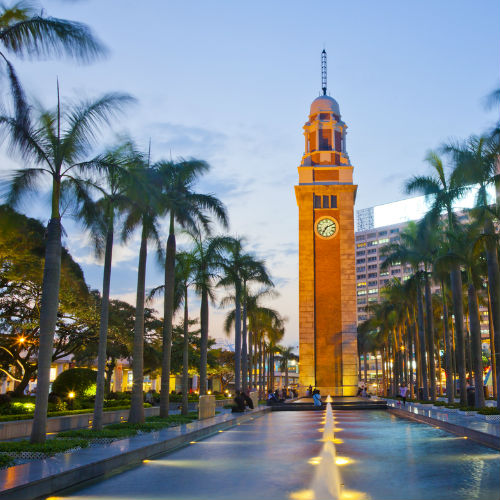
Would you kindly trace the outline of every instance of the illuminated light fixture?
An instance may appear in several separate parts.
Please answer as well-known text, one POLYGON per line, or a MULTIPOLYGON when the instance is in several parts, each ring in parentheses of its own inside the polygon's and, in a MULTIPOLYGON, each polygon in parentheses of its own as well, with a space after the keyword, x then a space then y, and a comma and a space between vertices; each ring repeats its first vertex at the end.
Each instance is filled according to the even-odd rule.
POLYGON ((335 460, 336 465, 343 466, 341 465, 345 465, 351 463, 351 460, 345 457, 336 457, 335 460))
POLYGON ((301 490, 294 492, 290 493, 289 498, 292 500, 314 500, 314 491, 312 490, 301 490))
POLYGON ((144 463, 148 463, 152 461, 148 459, 144 459, 143 462, 144 463))
POLYGON ((195 444, 198 442, 194 441, 190 441, 189 445, 190 444, 195 444))
POLYGON ((68 393, 68 398, 72 399, 75 398, 75 393, 72 391, 68 393))
POLYGON ((217 431, 220 433, 225 432, 222 430, 217 431))
POLYGON ((212 393, 210 390, 206 393, 209 395, 213 394, 212 393))
POLYGON ((20 337, 19 337, 17 341, 21 344, 23 344, 26 340, 26 338, 22 336, 20 337))
POLYGON ((319 456, 317 457, 313 457, 308 460, 308 463, 312 465, 319 465, 321 462, 321 457, 319 456))
POLYGON ((468 439, 468 437, 467 436, 463 436, 463 439, 468 439))

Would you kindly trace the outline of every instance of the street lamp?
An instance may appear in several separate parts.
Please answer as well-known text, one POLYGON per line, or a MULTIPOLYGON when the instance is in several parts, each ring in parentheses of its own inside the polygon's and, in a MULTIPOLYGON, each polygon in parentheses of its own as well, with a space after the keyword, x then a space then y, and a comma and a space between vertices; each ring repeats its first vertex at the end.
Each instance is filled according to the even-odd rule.
POLYGON ((68 397, 70 401, 70 410, 74 409, 73 408, 73 401, 75 397, 75 392, 71 391, 68 393, 68 397))

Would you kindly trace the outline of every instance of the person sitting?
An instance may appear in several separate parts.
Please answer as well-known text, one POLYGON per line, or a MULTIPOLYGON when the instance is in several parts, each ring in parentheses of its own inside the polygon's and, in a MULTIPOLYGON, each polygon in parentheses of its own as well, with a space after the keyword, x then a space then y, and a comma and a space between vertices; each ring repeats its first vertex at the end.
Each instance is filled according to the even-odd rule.
POLYGON ((267 400, 267 404, 270 405, 275 404, 279 402, 272 390, 269 390, 268 393, 267 400))
POLYGON ((238 390, 236 390, 236 394, 233 400, 235 404, 232 408, 232 413, 241 412, 241 413, 245 411, 245 401, 243 397, 241 392, 238 390))
POLYGON ((310 385, 307 390, 306 392, 306 396, 308 397, 312 397, 313 395, 313 390, 311 385, 310 385))
POLYGON ((245 404, 245 405, 249 407, 249 409, 254 409, 254 405, 252 400, 248 394, 246 392, 242 391, 241 394, 244 400, 245 404))
POLYGON ((320 391, 317 389, 316 388, 313 392, 313 397, 314 407, 317 408, 317 407, 321 408, 322 405, 320 391))

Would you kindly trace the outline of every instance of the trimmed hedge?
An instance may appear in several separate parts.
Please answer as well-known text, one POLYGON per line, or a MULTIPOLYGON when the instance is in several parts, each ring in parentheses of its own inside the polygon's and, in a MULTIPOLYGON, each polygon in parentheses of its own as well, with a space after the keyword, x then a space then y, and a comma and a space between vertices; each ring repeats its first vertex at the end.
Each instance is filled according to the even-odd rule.
MULTIPOLYGON (((93 408, 89 408, 87 409, 73 410, 50 412, 48 412, 48 417, 52 417, 73 415, 84 414, 89 413, 89 414, 93 413, 93 408)), ((32 419, 34 414, 30 413, 31 414, 11 415, 0 415, 0 422, 32 419)), ((117 406, 115 407, 104 408, 105 412, 109 411, 126 410, 130 409, 130 406, 117 406)), ((152 405, 148 403, 144 403, 144 408, 148 408, 152 406, 152 405)))
POLYGON ((103 438, 126 438, 131 436, 136 435, 137 431, 128 428, 112 429, 108 429, 107 427, 102 430, 98 431, 90 429, 81 429, 64 431, 57 434, 55 438, 77 438, 89 440, 103 438))
POLYGON ((498 415, 500 414, 500 410, 497 408, 490 407, 486 407, 478 410, 478 413, 484 415, 498 415))
POLYGON ((15 441, 0 442, 0 452, 8 453, 11 452, 36 452, 48 454, 53 454, 63 452, 73 448, 80 447, 84 448, 88 446, 88 441, 84 439, 67 439, 61 440, 51 439, 43 443, 31 443, 27 440, 15 441))

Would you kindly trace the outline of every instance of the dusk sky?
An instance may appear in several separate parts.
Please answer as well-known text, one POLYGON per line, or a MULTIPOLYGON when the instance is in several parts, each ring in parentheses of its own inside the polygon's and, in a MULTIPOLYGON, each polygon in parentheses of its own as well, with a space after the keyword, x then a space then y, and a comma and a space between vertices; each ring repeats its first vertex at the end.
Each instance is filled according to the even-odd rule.
MULTIPOLYGON (((49 107, 55 104, 57 76, 63 98, 96 97, 107 91, 125 91, 139 99, 123 118, 113 123, 113 132, 130 134, 144 150, 151 137, 153 160, 180 156, 206 159, 213 168, 197 189, 217 195, 228 207, 232 234, 247 237, 248 249, 266 260, 281 296, 269 303, 288 318, 284 345, 298 344, 298 216, 293 188, 304 147, 302 131, 312 101, 320 92, 320 52, 325 47, 328 53, 328 92, 339 102, 342 118, 348 124, 347 149, 354 168, 354 181, 359 184, 356 210, 405 198, 402 185, 411 175, 428 172, 423 158, 428 150, 451 138, 462 138, 487 131, 498 117, 498 110, 486 110, 485 97, 499 85, 500 37, 500 3, 495 0, 464 1, 460 0, 406 2, 369 0, 308 2, 289 0, 234 2, 227 1, 101 0, 71 2, 44 0, 45 14, 86 22, 109 49, 109 56, 86 67, 69 61, 21 62, 13 59, 28 93, 49 107)), ((111 296, 135 303, 138 235, 127 244, 115 247, 111 296)), ((81 230, 70 219, 62 221, 68 233, 64 243, 82 266, 89 286, 101 289, 102 270, 81 230)), ((151 251, 146 284, 148 288, 162 283, 163 273, 151 251)), ((223 339, 222 320, 227 311, 212 308, 210 336, 223 339)), ((49 212, 44 200, 23 207, 24 212, 46 223, 49 212)), ((2 170, 17 165, 2 152, 2 170)), ((198 302, 193 295, 191 307, 192 317, 198 316, 198 302)), ((8 99, 6 80, 2 80, 2 100, 8 99)), ((112 143, 112 135, 106 132, 102 146, 112 143)))

